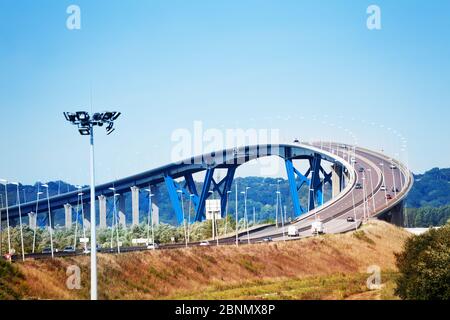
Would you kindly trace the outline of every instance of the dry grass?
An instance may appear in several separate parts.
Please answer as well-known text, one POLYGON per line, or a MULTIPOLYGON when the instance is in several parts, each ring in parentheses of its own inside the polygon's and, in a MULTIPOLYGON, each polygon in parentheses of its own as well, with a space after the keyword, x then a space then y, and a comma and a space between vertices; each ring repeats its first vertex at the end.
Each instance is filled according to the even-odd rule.
MULTIPOLYGON (((294 291, 286 295, 274 296, 278 298, 339 298, 338 290, 318 290, 327 287, 319 282, 330 276, 331 289, 340 284, 348 285, 354 282, 355 288, 360 286, 358 275, 364 274, 370 265, 379 265, 383 271, 395 270, 395 261, 394 252, 400 252, 404 242, 410 235, 406 231, 380 221, 374 221, 363 227, 357 234, 329 235, 295 241, 239 246, 229 246, 129 253, 118 255, 99 254, 99 298, 104 299, 163 299, 183 297, 199 298, 198 292, 208 292, 214 297, 214 290, 218 292, 235 288, 251 287, 260 284, 276 292, 275 287, 281 292, 290 292, 281 283, 286 283, 292 287, 294 291), (310 293, 303 295, 296 291, 297 287, 304 291, 310 293), (317 289, 312 291, 305 290, 309 285, 317 289)), ((31 261, 16 264, 24 277, 21 284, 21 297, 31 299, 87 299, 89 294, 89 256, 40 261, 31 261), (66 285, 66 269, 70 264, 81 267, 82 290, 67 290, 66 285)), ((244 293, 240 295, 224 295, 235 298, 252 296, 262 298, 244 293)), ((346 295, 359 293, 359 289, 348 291, 346 295)))

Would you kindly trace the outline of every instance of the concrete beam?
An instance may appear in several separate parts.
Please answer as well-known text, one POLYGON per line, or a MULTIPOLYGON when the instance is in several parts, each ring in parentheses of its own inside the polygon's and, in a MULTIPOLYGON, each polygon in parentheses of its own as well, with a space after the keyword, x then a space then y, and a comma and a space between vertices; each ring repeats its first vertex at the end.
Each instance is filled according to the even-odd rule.
MULTIPOLYGON (((72 205, 68 204, 66 204, 64 205, 65 215, 65 228, 70 229, 72 226, 72 205)), ((53 221, 53 216, 52 219, 53 221)))
POLYGON ((131 187, 132 207, 132 226, 139 225, 139 194, 140 190, 138 187, 134 186, 132 187, 131 187))
POLYGON ((107 228, 106 219, 106 196, 102 195, 100 195, 99 197, 98 195, 99 203, 99 227, 102 228, 107 228))

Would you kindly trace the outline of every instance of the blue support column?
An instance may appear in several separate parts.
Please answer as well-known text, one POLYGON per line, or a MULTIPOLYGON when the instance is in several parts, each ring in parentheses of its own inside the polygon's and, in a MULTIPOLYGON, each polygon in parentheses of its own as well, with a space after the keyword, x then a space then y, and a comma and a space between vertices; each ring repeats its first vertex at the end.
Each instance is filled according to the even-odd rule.
POLYGON ((313 210, 315 207, 315 199, 318 203, 321 203, 321 199, 320 182, 321 157, 319 155, 315 155, 311 162, 310 161, 312 175, 311 178, 310 188, 309 193, 309 211, 313 210), (319 199, 319 193, 320 195, 320 202, 319 199))
POLYGON ((209 168, 211 169, 207 169, 204 182, 203 184, 202 191, 200 195, 199 201, 196 212, 195 221, 201 221, 205 214, 204 209, 205 211, 205 202, 206 200, 209 196, 210 186, 213 179, 214 169, 215 168, 209 168))
POLYGON ((292 161, 293 160, 287 159, 285 161, 285 165, 288 179, 291 196, 292 199, 295 216, 299 216, 303 213, 298 196, 297 184, 296 183, 294 167, 292 161))
POLYGON ((190 193, 198 196, 198 194, 194 180, 192 176, 192 174, 189 174, 185 175, 186 186, 188 187, 190 193))
POLYGON ((172 177, 168 176, 164 176, 166 186, 169 194, 169 196, 171 203, 176 215, 178 223, 180 226, 183 222, 183 214, 180 200, 177 192, 177 188, 175 182, 172 177))
POLYGON ((221 200, 221 211, 222 217, 225 217, 226 211, 225 213, 228 197, 227 198, 228 191, 230 191, 236 169, 236 167, 231 167, 229 168, 228 169, 227 174, 223 181, 224 181, 224 186, 222 191, 221 200))

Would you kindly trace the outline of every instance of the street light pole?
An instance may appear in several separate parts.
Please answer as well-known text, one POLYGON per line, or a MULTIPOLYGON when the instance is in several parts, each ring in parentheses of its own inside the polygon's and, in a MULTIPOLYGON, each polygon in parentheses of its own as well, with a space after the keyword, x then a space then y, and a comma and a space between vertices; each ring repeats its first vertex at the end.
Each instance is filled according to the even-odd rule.
POLYGON ((96 221, 95 198, 95 165, 94 142, 94 126, 100 126, 107 125, 106 130, 108 135, 114 131, 114 121, 120 116, 120 112, 113 112, 95 113, 91 115, 87 112, 83 111, 79 111, 74 113, 66 112, 64 114, 66 120, 77 126, 78 130, 81 135, 90 136, 90 180, 91 184, 90 188, 91 206, 90 214, 91 218, 90 225, 91 223, 91 251, 90 249, 91 263, 91 300, 97 300, 98 297, 97 292, 97 254, 96 231, 96 221))
POLYGON ((94 137, 94 129, 92 123, 90 126, 90 176, 90 199, 90 217, 91 249, 90 257, 91 271, 91 300, 97 300, 98 296, 97 291, 97 254, 96 231, 96 221, 95 198, 95 170, 94 137))
POLYGON ((45 184, 41 186, 45 188, 46 188, 47 203, 48 213, 48 224, 49 224, 48 228, 50 237, 51 253, 52 259, 54 258, 54 254, 53 237, 52 222, 51 215, 51 211, 49 193, 49 185, 47 184, 45 184))
POLYGON ((373 185, 372 172, 371 168, 370 167, 369 169, 366 170, 369 171, 369 175, 371 183, 372 193, 372 197, 373 209, 374 214, 376 210, 375 204, 374 191, 373 185))
POLYGON ((236 179, 235 186, 235 214, 236 236, 236 246, 240 245, 239 244, 238 229, 238 184, 236 179))
POLYGON ((182 211, 183 225, 184 229, 185 247, 189 246, 188 245, 187 239, 186 222, 184 208, 184 203, 182 190, 177 190, 178 194, 179 193, 181 200, 182 211))
POLYGON ((20 228, 21 242, 21 246, 22 260, 25 261, 24 245, 23 234, 22 215, 20 198, 19 183, 11 183, 17 186, 17 198, 19 213, 19 222, 20 228))
POLYGON ((149 214, 147 224, 147 246, 148 244, 150 229, 149 227, 151 223, 152 242, 152 249, 155 250, 154 233, 153 213, 152 206, 152 196, 154 196, 151 191, 151 185, 149 185, 149 189, 145 190, 149 192, 149 214))
POLYGON ((33 244, 32 253, 35 253, 36 235, 38 224, 38 215, 39 203, 40 195, 44 193, 40 192, 40 183, 38 183, 37 192, 36 212, 35 214, 36 214, 34 226, 33 239, 33 244))
POLYGON ((230 189, 228 192, 227 190, 227 200, 225 216, 226 216, 225 219, 225 226, 224 235, 228 234, 227 233, 227 225, 229 205, 229 194, 231 193, 230 189))
POLYGON ((190 194, 189 204, 188 221, 188 244, 190 241, 190 231, 191 217, 192 205, 193 197, 196 195, 194 194, 190 194))
POLYGON ((8 181, 4 179, 0 179, 1 182, 4 183, 5 191, 6 212, 7 222, 7 227, 8 245, 8 254, 11 254, 11 237, 10 233, 9 214, 9 210, 8 197, 8 193, 7 189, 8 181))
POLYGON ((1 216, 3 209, 4 205, 3 204, 3 197, 1 194, 0 196, 1 205, 0 210, 1 208, 0 213, 0 256, 3 256, 3 248, 2 250, 3 244, 3 232, 1 220, 1 216))

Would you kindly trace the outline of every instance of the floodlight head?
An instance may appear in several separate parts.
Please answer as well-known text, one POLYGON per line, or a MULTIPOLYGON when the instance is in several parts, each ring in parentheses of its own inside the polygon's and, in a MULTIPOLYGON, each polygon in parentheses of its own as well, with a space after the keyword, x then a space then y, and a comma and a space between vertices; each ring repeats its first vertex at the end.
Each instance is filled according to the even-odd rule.
POLYGON ((109 122, 108 126, 106 127, 107 135, 111 134, 115 129, 113 128, 114 124, 113 122, 109 122))
POLYGON ((113 187, 108 188, 109 190, 113 191, 117 190, 113 187))
POLYGON ((79 133, 82 135, 90 135, 90 128, 82 127, 80 128, 79 129, 79 133))
POLYGON ((102 121, 103 117, 103 114, 101 113, 94 113, 94 115, 92 117, 93 120, 96 121, 102 121))
POLYGON ((113 115, 111 120, 114 121, 122 114, 119 112, 113 112, 112 111, 113 115))
POLYGON ((17 182, 11 182, 10 184, 14 185, 19 186, 19 183, 17 182))
POLYGON ((65 112, 64 111, 64 115, 66 119, 66 120, 71 122, 74 123, 77 121, 77 117, 75 113, 65 112))
POLYGON ((76 117, 79 121, 83 122, 85 121, 89 121, 90 117, 88 113, 89 112, 81 111, 77 111, 76 113, 76 117))
POLYGON ((42 184, 41 187, 48 188, 49 187, 48 184, 42 184))

